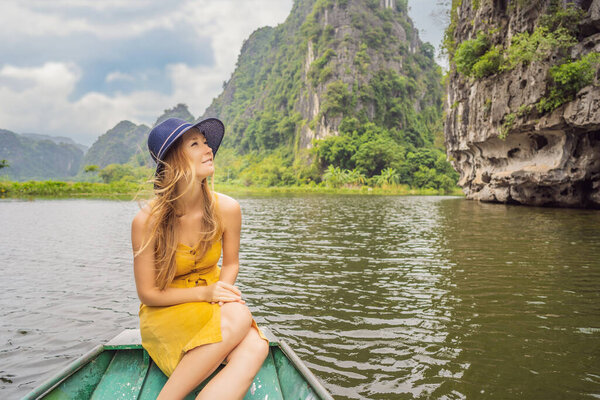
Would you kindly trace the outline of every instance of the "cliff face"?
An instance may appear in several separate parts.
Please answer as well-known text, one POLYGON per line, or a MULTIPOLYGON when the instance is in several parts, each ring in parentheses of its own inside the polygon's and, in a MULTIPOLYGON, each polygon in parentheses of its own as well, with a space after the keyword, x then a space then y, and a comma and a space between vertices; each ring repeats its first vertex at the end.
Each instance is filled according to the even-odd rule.
POLYGON ((245 41, 231 79, 225 83, 223 92, 211 104, 200 119, 212 116, 222 119, 228 128, 225 144, 242 151, 291 147, 297 150, 311 147, 312 140, 338 135, 340 124, 344 117, 353 117, 399 129, 412 129, 425 136, 414 121, 426 108, 429 114, 441 115, 442 91, 440 70, 433 60, 433 46, 422 44, 407 14, 407 0, 295 0, 292 10, 285 22, 274 28, 268 27, 257 30, 245 41), (386 100, 372 89, 375 84, 391 88, 386 100), (404 102, 394 109, 385 102, 398 97, 404 102))
MULTIPOLYGON (((489 49, 500 49, 499 66, 506 62, 510 55, 509 46, 515 46, 515 39, 529 38, 527 43, 534 43, 533 38, 543 24, 547 25, 546 37, 559 37, 557 27, 559 16, 580 8, 581 17, 574 20, 573 26, 566 26, 572 33, 573 43, 548 49, 536 48, 537 55, 523 62, 516 62, 512 69, 487 65, 491 71, 481 72, 478 77, 468 76, 457 71, 457 51, 451 63, 445 107, 446 113, 445 134, 448 156, 461 176, 459 183, 468 198, 484 201, 536 205, 600 208, 600 88, 598 84, 598 64, 591 62, 591 71, 570 62, 585 59, 600 49, 600 0, 572 1, 541 0, 533 2, 500 0, 461 1, 453 4, 453 22, 447 34, 458 50, 462 42, 475 39, 480 32, 488 32, 489 49), (576 88, 559 102, 557 108, 546 106, 548 99, 556 99, 563 88, 561 80, 570 80, 576 88), (589 73, 590 78, 581 88, 575 84, 584 81, 584 75, 589 73), (575 71, 576 79, 560 71, 575 71), (554 17, 555 24, 546 22, 554 17)), ((522 54, 514 51, 516 61, 522 54)))

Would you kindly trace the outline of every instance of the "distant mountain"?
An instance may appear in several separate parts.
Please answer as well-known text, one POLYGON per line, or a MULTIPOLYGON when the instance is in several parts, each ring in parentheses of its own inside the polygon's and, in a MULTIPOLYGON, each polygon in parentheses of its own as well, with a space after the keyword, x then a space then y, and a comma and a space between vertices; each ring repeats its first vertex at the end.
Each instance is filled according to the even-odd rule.
POLYGON ((146 152, 146 136, 150 128, 145 125, 137 125, 129 121, 122 121, 97 139, 86 154, 83 161, 83 165, 98 165, 101 169, 110 164, 117 163, 122 164, 127 162, 137 153, 146 152))
POLYGON ((189 111, 186 104, 179 103, 174 108, 165 110, 163 114, 155 122, 154 126, 160 123, 169 118, 177 118, 185 120, 189 122, 194 122, 194 117, 189 111))
POLYGON ((57 144, 64 143, 73 145, 79 148, 85 154, 89 148, 89 147, 82 144, 76 142, 70 138, 66 137, 58 136, 53 136, 41 134, 31 133, 22 133, 21 136, 34 140, 50 140, 57 144))
POLYGON ((53 138, 41 138, 37 134, 35 139, 28 135, 20 135, 10 131, 0 129, 0 159, 6 159, 10 166, 0 170, 0 176, 5 176, 12 180, 20 181, 34 179, 65 179, 75 176, 80 168, 84 154, 81 148, 75 143, 67 143, 63 141, 56 142, 53 138))
MULTIPOLYGON (((147 136, 151 128, 145 125, 137 125, 129 121, 121 121, 114 127, 99 137, 86 154, 84 160, 83 165, 88 165, 92 164, 97 165, 101 168, 113 163, 121 163, 131 162, 135 165, 145 165, 152 168, 154 164, 149 155, 147 148, 147 136)), ((169 118, 176 117, 190 122, 194 122, 194 117, 189 111, 186 105, 181 103, 172 108, 165 110, 163 114, 157 118, 155 125, 169 118)))

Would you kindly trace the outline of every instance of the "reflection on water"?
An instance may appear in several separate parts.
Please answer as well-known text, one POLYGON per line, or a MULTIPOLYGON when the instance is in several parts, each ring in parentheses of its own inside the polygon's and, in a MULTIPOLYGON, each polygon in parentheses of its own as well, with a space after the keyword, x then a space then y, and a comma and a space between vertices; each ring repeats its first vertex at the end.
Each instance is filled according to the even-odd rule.
MULTIPOLYGON (((600 396, 600 215, 595 211, 530 208, 476 203, 455 198, 415 197, 304 196, 239 199, 244 216, 238 283, 258 322, 285 339, 338 399, 485 398, 586 398, 600 396)), ((125 328, 137 327, 137 300, 132 276, 129 237, 130 222, 138 207, 135 203, 104 201, 66 200, 58 201, 0 202, 0 219, 5 227, 0 233, 0 308, 0 386, 3 399, 21 396, 95 344, 106 341, 125 328)))
POLYGON ((462 350, 454 363, 466 365, 460 379, 447 380, 440 393, 448 393, 452 388, 469 397, 510 398, 579 398, 600 397, 600 213, 592 211, 504 206, 467 202, 441 201, 439 211, 443 217, 439 226, 445 240, 444 255, 452 266, 446 275, 451 297, 454 301, 452 323, 449 329, 449 340, 462 350))

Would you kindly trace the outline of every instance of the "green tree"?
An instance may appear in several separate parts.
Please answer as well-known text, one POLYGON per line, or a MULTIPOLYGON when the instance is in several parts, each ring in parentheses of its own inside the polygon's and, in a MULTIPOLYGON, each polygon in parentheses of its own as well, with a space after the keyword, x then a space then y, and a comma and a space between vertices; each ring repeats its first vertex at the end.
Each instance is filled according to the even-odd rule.
POLYGON ((10 165, 7 160, 3 159, 4 160, 0 160, 0 169, 9 167, 10 165))
POLYGON ((86 165, 84 168, 84 172, 88 173, 89 172, 97 172, 99 169, 100 168, 96 165, 86 165))
POLYGON ((370 177, 379 174, 385 168, 401 160, 404 149, 390 138, 385 138, 379 137, 374 140, 361 144, 358 150, 352 157, 355 162, 357 168, 363 173, 370 177))
POLYGON ((109 183, 124 180, 130 181, 134 179, 135 174, 132 167, 128 165, 124 164, 110 164, 99 171, 99 175, 104 182, 105 183, 109 183))

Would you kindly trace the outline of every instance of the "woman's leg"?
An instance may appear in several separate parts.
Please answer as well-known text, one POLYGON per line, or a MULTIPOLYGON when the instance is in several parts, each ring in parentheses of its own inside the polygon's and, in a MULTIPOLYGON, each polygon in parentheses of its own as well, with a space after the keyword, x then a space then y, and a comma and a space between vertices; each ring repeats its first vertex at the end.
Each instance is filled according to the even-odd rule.
POLYGON ((212 373, 229 353, 246 337, 251 327, 252 317, 248 307, 238 302, 229 302, 221 306, 221 330, 223 341, 199 346, 189 351, 185 354, 164 386, 157 399, 182 399, 212 373))
POLYGON ((230 399, 242 399, 247 392, 256 374, 257 374, 269 352, 269 346, 267 342, 259 336, 257 330, 252 328, 247 334, 240 344, 227 356, 228 362, 226 366, 214 377, 210 381, 197 396, 195 400, 230 399))

